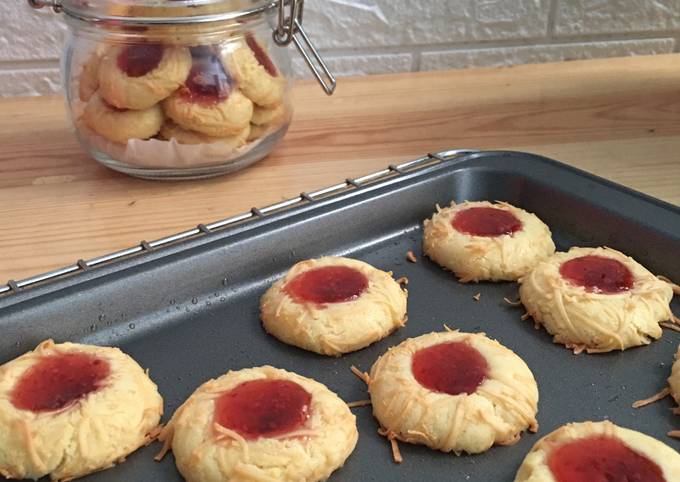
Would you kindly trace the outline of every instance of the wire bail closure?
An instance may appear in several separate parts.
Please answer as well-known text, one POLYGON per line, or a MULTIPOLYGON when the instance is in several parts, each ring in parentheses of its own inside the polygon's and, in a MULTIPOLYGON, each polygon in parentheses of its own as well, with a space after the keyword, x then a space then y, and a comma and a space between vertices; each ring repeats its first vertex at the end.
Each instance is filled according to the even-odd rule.
POLYGON ((273 33, 273 38, 276 44, 282 46, 288 46, 292 41, 319 83, 327 95, 332 95, 337 84, 336 79, 302 27, 302 18, 303 14, 304 0, 279 0, 278 5, 278 23, 277 27, 273 33))

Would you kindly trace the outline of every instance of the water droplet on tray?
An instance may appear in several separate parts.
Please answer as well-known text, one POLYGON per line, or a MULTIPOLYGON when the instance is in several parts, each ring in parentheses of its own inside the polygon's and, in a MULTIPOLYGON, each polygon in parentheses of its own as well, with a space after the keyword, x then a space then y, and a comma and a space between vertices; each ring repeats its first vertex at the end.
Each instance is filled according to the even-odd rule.
POLYGON ((194 297, 194 299, 193 297, 191 301, 193 305, 198 304, 198 298, 194 297))
POLYGON ((135 329, 136 325, 133 323, 131 323, 128 325, 130 329, 135 329))

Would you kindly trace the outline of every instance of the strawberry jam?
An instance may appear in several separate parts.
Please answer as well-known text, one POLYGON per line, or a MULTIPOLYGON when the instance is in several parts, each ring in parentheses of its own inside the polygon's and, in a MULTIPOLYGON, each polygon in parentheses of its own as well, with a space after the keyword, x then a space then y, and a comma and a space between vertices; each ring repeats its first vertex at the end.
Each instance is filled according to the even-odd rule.
POLYGON ((286 380, 259 379, 242 383, 233 389, 221 395, 216 403, 215 412, 215 421, 223 427, 235 431, 248 440, 253 440, 262 437, 279 437, 300 429, 306 422, 310 415, 311 395, 297 383, 286 380))
POLYGON ((208 106, 226 100, 230 92, 232 80, 225 70, 217 56, 210 54, 206 55, 205 52, 195 50, 191 52, 194 56, 191 70, 185 82, 182 94, 185 99, 191 102, 208 106))
POLYGON ((103 387, 105 379, 110 375, 110 368, 108 362, 95 356, 86 353, 70 352, 50 355, 43 357, 34 365, 25 371, 14 387, 11 394, 11 402, 18 409, 36 412, 46 412, 60 410, 71 405, 103 387))
POLYGON ((130 77, 141 77, 156 69, 162 60, 164 49, 163 45, 153 44, 138 44, 124 47, 117 57, 117 66, 130 77))
POLYGON ((326 266, 302 272, 285 285, 285 291, 299 302, 308 302, 320 304, 345 302, 357 299, 368 288, 368 280, 364 274, 354 268, 343 266, 326 266))
POLYGON ((522 224, 520 220, 510 212, 504 210, 488 207, 472 207, 457 212, 451 222, 452 226, 459 232, 475 236, 494 237, 504 235, 512 234, 522 229, 522 224))
POLYGON ((631 272, 624 264, 617 260, 606 257, 594 255, 587 255, 564 262, 560 267, 560 273, 562 277, 571 283, 585 288, 589 292, 609 294, 614 294, 624 292, 630 290, 633 286, 633 276, 631 272))
POLYGON ((604 436, 594 436, 564 444, 553 450, 549 456, 548 463, 550 470, 557 482, 666 482, 659 466, 648 458, 628 447, 616 438, 604 436))
POLYGON ((275 77, 278 76, 278 72, 271 59, 260 45, 250 33, 246 37, 246 42, 249 47, 253 53, 259 64, 264 68, 266 72, 275 77))
POLYGON ((469 394, 474 393, 488 375, 489 369, 486 359, 474 348, 463 342, 448 342, 421 349, 414 354, 412 364, 412 372, 417 381, 423 386, 433 391, 455 395, 464 393, 469 394))

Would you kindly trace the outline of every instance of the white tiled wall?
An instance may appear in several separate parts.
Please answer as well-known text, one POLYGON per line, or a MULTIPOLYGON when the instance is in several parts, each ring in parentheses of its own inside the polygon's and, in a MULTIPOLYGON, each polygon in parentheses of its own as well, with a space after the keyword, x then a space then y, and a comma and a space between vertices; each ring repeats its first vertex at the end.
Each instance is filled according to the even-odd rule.
MULTIPOLYGON (((598 57, 676 52, 680 35, 680 0, 307 0, 304 25, 336 74, 341 75, 381 73, 484 66, 496 66, 598 57)), ((58 62, 65 26, 58 16, 48 11, 32 12, 24 0, 0 0, 0 96, 25 95, 54 92, 59 88, 58 62)), ((303 62, 295 56, 294 67, 298 76, 309 76, 303 62)))

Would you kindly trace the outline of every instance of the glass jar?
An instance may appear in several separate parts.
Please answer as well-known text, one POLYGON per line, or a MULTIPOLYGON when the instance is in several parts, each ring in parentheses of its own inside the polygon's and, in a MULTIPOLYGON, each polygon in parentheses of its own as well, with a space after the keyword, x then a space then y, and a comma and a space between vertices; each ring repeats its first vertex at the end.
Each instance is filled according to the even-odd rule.
POLYGON ((287 131, 293 111, 290 95, 291 79, 291 59, 286 44, 294 43, 328 94, 333 92, 336 82, 301 28, 303 0, 28 0, 33 7, 52 6, 56 12, 64 12, 70 29, 62 62, 62 78, 70 116, 80 143, 96 160, 110 168, 137 177, 153 179, 189 179, 213 176, 243 168, 265 157, 279 142, 287 131))

